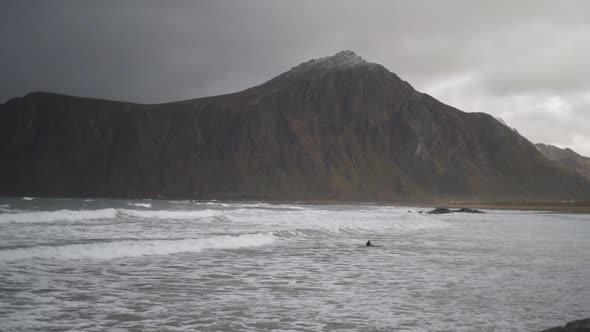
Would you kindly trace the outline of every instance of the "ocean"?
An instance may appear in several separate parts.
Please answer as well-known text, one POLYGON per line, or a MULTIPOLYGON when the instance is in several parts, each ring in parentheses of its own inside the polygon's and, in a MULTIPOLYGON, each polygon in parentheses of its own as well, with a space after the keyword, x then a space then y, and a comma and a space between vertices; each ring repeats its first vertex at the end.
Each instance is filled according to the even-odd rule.
POLYGON ((590 315, 590 215, 513 211, 486 210, 487 214, 459 214, 431 215, 420 213, 428 208, 369 205, 314 205, 249 202, 136 200, 0 198, 0 331, 537 331, 590 315), (378 247, 365 247, 368 239, 378 247))

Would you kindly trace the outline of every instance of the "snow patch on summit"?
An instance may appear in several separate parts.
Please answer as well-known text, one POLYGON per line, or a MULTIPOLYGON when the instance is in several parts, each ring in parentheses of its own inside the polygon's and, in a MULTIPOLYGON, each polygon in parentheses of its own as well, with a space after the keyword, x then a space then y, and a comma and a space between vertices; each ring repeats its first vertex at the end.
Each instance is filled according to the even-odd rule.
POLYGON ((347 67, 351 67, 360 65, 371 64, 365 60, 361 57, 356 54, 353 51, 347 50, 346 51, 342 51, 332 56, 323 57, 318 59, 313 59, 303 63, 293 68, 285 74, 290 74, 302 72, 307 71, 313 69, 319 69, 330 70, 339 69, 347 67))

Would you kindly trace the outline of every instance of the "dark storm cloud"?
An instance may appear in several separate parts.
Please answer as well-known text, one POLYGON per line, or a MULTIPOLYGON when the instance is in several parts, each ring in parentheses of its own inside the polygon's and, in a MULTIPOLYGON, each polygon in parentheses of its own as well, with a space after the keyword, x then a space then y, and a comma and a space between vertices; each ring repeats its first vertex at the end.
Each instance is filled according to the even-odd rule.
POLYGON ((484 111, 502 117, 531 140, 570 146, 590 155, 590 130, 580 120, 588 120, 590 77, 590 1, 361 1, 240 1, 226 0, 204 1, 60 1, 27 2, 14 0, 0 3, 0 69, 0 102, 35 90, 140 102, 162 102, 236 91, 260 83, 308 59, 333 54, 344 49, 351 49, 370 61, 381 63, 420 89, 466 111, 484 111), (565 110, 558 111, 560 99, 565 110))

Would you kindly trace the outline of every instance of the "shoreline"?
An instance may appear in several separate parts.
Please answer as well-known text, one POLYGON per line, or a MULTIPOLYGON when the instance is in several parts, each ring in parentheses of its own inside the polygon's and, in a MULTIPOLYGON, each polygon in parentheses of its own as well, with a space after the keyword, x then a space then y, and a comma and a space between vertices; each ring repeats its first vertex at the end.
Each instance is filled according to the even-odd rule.
MULTIPOLYGON (((213 199, 177 198, 167 197, 145 198, 117 197, 57 197, 37 196, 30 198, 37 199, 80 199, 133 200, 149 200, 172 201, 183 200, 199 202, 254 203, 281 204, 316 205, 365 205, 405 207, 431 209, 439 207, 454 208, 464 208, 498 210, 537 211, 555 213, 565 213, 590 214, 590 201, 527 201, 511 202, 491 201, 487 202, 481 201, 421 201, 360 201, 336 199, 316 200, 287 200, 243 198, 223 199, 213 199)), ((0 200, 5 199, 23 199, 23 197, 9 196, 0 196, 0 200)))
POLYGON ((459 208, 463 207, 481 209, 504 210, 533 211, 541 211, 553 213, 567 213, 586 214, 590 214, 590 202, 470 202, 460 203, 452 202, 450 203, 440 203, 448 207, 455 208, 459 208))

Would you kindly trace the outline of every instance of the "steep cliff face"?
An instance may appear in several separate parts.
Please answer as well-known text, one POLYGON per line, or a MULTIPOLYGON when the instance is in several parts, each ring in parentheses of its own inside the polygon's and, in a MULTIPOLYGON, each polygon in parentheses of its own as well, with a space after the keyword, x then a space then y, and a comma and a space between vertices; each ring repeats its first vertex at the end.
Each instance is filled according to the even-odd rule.
POLYGON ((558 162, 559 164, 573 172, 577 173, 589 180, 590 180, 590 158, 583 156, 568 148, 562 149, 552 145, 542 144, 540 143, 535 145, 540 152, 546 157, 550 160, 558 162))
POLYGON ((410 85, 380 65, 366 62, 349 50, 332 56, 304 63, 259 86, 232 94, 157 105, 145 105, 41 93, 33 93, 0 106, 0 195, 155 197, 192 197, 202 199, 295 199, 410 200, 460 199, 465 200, 586 199, 590 197, 590 184, 580 176, 544 158, 531 143, 487 114, 462 112, 414 90, 410 85))

